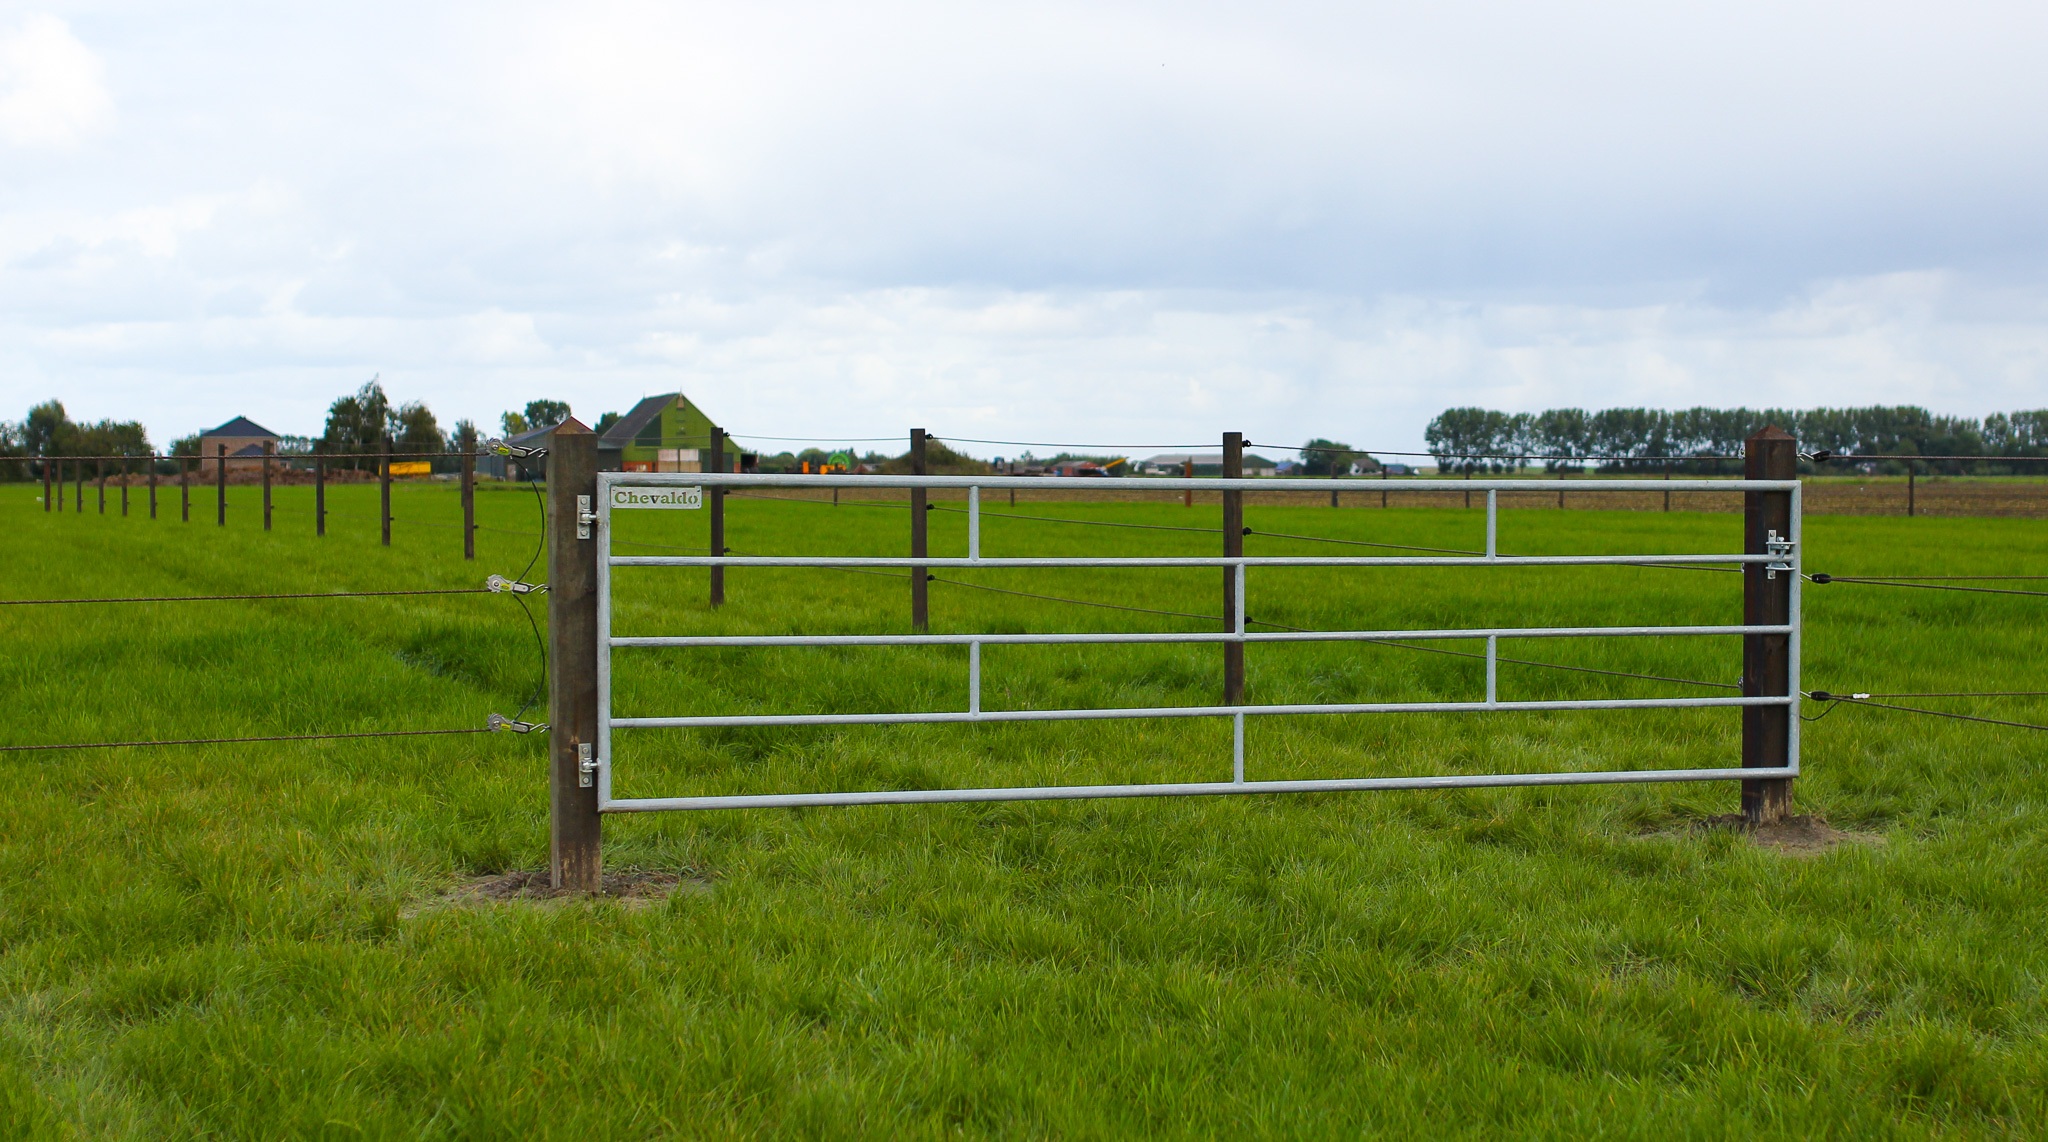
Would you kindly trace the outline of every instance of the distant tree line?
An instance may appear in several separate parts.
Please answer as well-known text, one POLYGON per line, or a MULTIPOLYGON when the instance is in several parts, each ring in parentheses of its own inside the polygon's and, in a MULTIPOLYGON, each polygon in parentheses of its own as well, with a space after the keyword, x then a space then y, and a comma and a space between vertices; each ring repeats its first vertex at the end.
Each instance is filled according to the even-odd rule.
POLYGON ((2035 471, 2044 465, 1997 465, 1998 458, 2048 456, 2048 409, 1994 414, 1981 419, 1937 415, 1917 406, 1804 409, 1697 408, 1674 411, 1636 408, 1598 410, 1554 409, 1536 413, 1509 413, 1479 408, 1455 408, 1438 415, 1425 430, 1427 446, 1442 472, 1506 472, 1537 465, 1548 471, 1673 471, 1694 474, 1739 472, 1740 461, 1711 458, 1741 455, 1745 439, 1766 425, 1776 425, 1797 437, 1802 452, 1825 451, 1862 458, 1868 471, 1904 472, 1905 465, 1886 456, 1919 455, 1954 457, 1935 468, 1971 472, 2035 471))

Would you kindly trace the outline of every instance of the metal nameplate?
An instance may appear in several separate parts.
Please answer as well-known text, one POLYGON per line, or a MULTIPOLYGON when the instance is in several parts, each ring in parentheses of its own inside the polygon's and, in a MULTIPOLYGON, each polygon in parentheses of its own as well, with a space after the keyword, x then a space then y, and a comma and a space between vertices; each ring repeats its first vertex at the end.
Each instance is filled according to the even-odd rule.
POLYGON ((610 491, 610 508, 617 509, 698 509, 702 506, 702 487, 691 487, 664 489, 625 487, 613 487, 610 491))

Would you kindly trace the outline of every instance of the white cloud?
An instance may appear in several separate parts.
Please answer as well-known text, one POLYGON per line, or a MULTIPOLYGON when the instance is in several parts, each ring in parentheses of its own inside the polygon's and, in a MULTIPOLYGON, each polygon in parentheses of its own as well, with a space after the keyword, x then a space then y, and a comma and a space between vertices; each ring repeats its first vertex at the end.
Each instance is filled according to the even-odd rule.
POLYGON ((103 82, 101 59, 75 37, 64 21, 47 13, 28 16, 16 28, 0 33, 0 139, 24 147, 68 147, 107 125, 113 119, 114 103, 103 82))

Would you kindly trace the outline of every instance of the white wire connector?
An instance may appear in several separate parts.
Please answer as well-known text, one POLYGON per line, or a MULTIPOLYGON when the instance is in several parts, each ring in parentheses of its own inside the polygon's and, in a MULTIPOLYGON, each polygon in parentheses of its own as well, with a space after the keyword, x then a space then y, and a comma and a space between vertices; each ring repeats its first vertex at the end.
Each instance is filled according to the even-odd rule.
POLYGON ((487 721, 487 730, 494 732, 507 730, 523 734, 538 732, 546 732, 549 728, 548 723, 532 723, 509 718, 494 712, 489 715, 487 721))
POLYGON ((511 593, 515 594, 544 593, 548 590, 547 584, 534 584, 510 579, 493 573, 486 579, 486 588, 493 593, 511 593))
POLYGON ((531 448, 513 445, 500 438, 493 437, 484 441, 480 448, 480 454, 519 457, 545 457, 546 448, 531 448))

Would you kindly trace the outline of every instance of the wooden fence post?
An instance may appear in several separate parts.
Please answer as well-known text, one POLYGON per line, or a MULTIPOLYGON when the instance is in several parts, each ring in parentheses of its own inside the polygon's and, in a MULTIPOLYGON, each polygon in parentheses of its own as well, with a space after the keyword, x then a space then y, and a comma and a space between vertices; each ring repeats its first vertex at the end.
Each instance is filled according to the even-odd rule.
POLYGON ((316 454, 314 458, 315 490, 315 507, 316 537, 325 537, 325 471, 324 456, 316 454))
POLYGON ((1909 518, 1916 516, 1916 492, 1917 466, 1914 461, 1908 460, 1908 493, 1907 514, 1909 518))
POLYGON ((272 530, 273 503, 272 498, 272 465, 275 448, 274 441, 266 440, 263 447, 262 476, 263 520, 263 530, 268 531, 272 530))
POLYGON ((1383 509, 1388 508, 1388 490, 1385 483, 1390 477, 1390 473, 1387 462, 1382 462, 1382 479, 1383 483, 1381 496, 1383 509))
POLYGON ((179 466, 181 501, 181 522, 190 523, 190 489, 191 461, 187 458, 179 457, 179 466))
MULTIPOLYGON (((709 551, 713 556, 725 555, 724 528, 724 491, 722 487, 714 486, 706 489, 710 498, 709 551)), ((701 466, 705 471, 721 473, 726 471, 725 435, 722 428, 714 426, 711 430, 710 448, 706 454, 707 462, 701 466)), ((714 566, 709 569, 709 605, 715 608, 723 605, 725 598, 725 567, 714 566)))
POLYGON ((381 455, 379 461, 381 503, 380 512, 382 545, 388 547, 391 543, 391 444, 388 439, 383 442, 381 455))
MULTIPOLYGON (((1743 707, 1742 766, 1778 768, 1789 765, 1791 712, 1788 706, 1743 707)), ((1744 635, 1743 696, 1787 696, 1790 692, 1789 636, 1781 634, 1744 635)), ((1745 625, 1779 625, 1789 623, 1793 574, 1782 572, 1771 578, 1763 564, 1743 564, 1745 625)), ((1745 492, 1744 549, 1747 554, 1764 554, 1772 531, 1783 540, 1792 537, 1791 492, 1745 492)), ((1745 479, 1789 480, 1797 477, 1796 439, 1776 426, 1767 426, 1745 440, 1745 479)), ((1742 781, 1741 808, 1746 821, 1753 826, 1773 822, 1788 814, 1793 790, 1791 778, 1742 781)))
MULTIPOLYGON (((1232 490, 1222 493, 1224 555, 1229 558, 1243 556, 1243 492, 1232 490)), ((1224 643, 1225 682, 1224 687, 1224 705, 1236 705, 1242 701, 1245 681, 1244 644, 1240 642, 1224 643)), ((1242 478, 1243 435, 1239 432, 1228 432, 1223 435, 1223 477, 1229 479, 1242 478)), ((1237 605, 1237 567, 1224 567, 1224 602, 1223 619, 1226 630, 1234 630, 1237 605)))
POLYGON ((225 492, 227 471, 226 464, 227 448, 225 444, 217 446, 216 469, 217 526, 225 526, 226 500, 225 492))
POLYGON ((129 515, 130 501, 129 482, 127 478, 131 473, 133 463, 127 459, 123 459, 119 476, 121 483, 121 515, 124 519, 129 515))
MULTIPOLYGON (((51 476, 51 464, 46 460, 41 463, 43 488, 43 498, 45 513, 53 512, 52 493, 53 482, 51 476)), ((57 482, 56 487, 61 489, 61 482, 57 482)))
MULTIPOLYGON (((1194 461, 1190 458, 1183 462, 1183 478, 1192 480, 1193 476, 1194 461)), ((1189 488, 1184 491, 1184 507, 1192 507, 1193 499, 1193 490, 1189 488)))
POLYGON ((100 458, 95 460, 98 514, 105 515, 106 511, 106 478, 104 458, 100 458))
MULTIPOLYGON (((572 417, 551 432, 545 464, 548 503, 550 687, 549 706, 551 886, 591 893, 602 889, 602 826, 594 775, 582 767, 582 747, 595 748, 597 737, 597 540, 578 536, 581 513, 596 511, 597 475, 596 435, 572 417)), ((594 521, 583 534, 594 537, 594 521)))
POLYGON ((476 529, 474 506, 474 479, 475 457, 473 442, 466 445, 461 464, 461 500, 463 513, 464 555, 465 560, 474 560, 474 533, 476 529))
MULTIPOLYGON (((928 505, 926 489, 920 487, 911 490, 911 557, 922 558, 928 556, 927 514, 928 505)), ((922 633, 928 630, 928 581, 926 567, 914 566, 911 570, 911 604, 913 628, 922 633)), ((913 428, 910 434, 910 450, 913 475, 927 475, 926 429, 913 428)))
POLYGON ((155 465, 158 458, 153 452, 148 461, 148 472, 149 506, 150 519, 154 521, 158 518, 158 501, 157 497, 158 475, 155 465))

